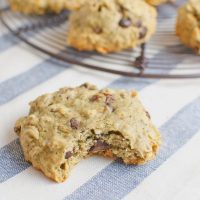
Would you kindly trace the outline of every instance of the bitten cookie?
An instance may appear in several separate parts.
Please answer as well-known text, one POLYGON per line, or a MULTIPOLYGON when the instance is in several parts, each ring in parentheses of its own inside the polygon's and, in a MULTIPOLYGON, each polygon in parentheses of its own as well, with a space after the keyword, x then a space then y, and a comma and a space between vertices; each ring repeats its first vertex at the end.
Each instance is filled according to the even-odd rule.
POLYGON ((66 8, 66 0, 8 0, 10 4, 12 10, 26 14, 35 14, 42 15, 46 13, 59 13, 66 8))
POLYGON ((133 48, 149 40, 152 35, 155 31, 156 25, 156 18, 157 14, 155 8, 151 6, 143 1, 139 0, 95 0, 91 0, 86 3, 79 9, 71 14, 69 21, 69 25, 67 43, 71 46, 80 50, 95 50, 101 53, 116 52, 124 49, 133 48))
POLYGON ((152 122, 148 113, 144 108, 139 100, 138 95, 134 90, 130 92, 122 90, 103 89, 99 90, 93 85, 87 83, 75 88, 64 88, 54 93, 42 95, 34 101, 29 104, 31 106, 29 115, 18 120, 15 126, 15 132, 19 135, 20 141, 26 160, 32 163, 34 167, 41 170, 45 175, 58 182, 62 182, 67 178, 72 167, 83 159, 95 154, 98 154, 114 158, 115 159, 120 158, 125 164, 143 164, 150 160, 155 158, 157 152, 160 144, 160 136, 159 132, 152 122))
POLYGON ((177 20, 176 28, 176 32, 182 42, 187 46, 192 48, 198 52, 200 55, 200 1, 198 0, 189 0, 188 2, 179 9, 177 20))

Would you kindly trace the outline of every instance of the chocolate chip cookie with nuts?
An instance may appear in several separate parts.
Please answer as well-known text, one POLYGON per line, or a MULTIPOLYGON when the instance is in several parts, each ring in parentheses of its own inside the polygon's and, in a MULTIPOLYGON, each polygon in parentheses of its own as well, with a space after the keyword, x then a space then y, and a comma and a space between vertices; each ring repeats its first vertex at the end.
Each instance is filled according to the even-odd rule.
POLYGON ((147 111, 146 112, 139 99, 137 92, 132 91, 105 89, 99 90, 93 85, 87 83, 75 88, 63 88, 56 92, 49 94, 42 95, 30 103, 30 112, 28 116, 23 117, 16 122, 15 128, 15 132, 19 135, 20 141, 24 154, 26 160, 32 163, 34 167, 42 171, 45 175, 58 182, 63 182, 69 175, 69 173, 75 164, 88 157, 96 154, 116 159, 120 159, 126 164, 143 164, 155 158, 160 145, 160 134, 158 130, 153 124, 147 111))
POLYGON ((95 50, 101 53, 116 52, 124 49, 133 48, 149 40, 155 31, 156 27, 156 18, 157 14, 155 8, 151 6, 144 1, 138 0, 90 0, 85 3, 81 8, 73 12, 72 13, 69 20, 69 24, 67 40, 68 45, 80 50, 88 50, 90 51, 95 50))

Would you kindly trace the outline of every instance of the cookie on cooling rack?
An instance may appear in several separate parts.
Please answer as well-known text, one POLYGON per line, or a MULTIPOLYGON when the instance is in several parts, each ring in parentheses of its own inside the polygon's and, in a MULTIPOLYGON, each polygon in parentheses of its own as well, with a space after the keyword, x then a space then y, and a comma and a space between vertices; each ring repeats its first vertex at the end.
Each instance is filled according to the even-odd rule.
POLYGON ((129 91, 107 89, 99 90, 93 85, 87 83, 75 88, 64 88, 54 93, 42 95, 34 101, 30 103, 31 107, 29 115, 18 120, 15 126, 15 132, 19 135, 21 144, 26 160, 31 162, 34 167, 43 171, 45 175, 58 182, 64 181, 68 176, 70 169, 77 163, 83 159, 95 154, 101 155, 115 159, 120 158, 125 164, 143 164, 155 157, 160 144, 160 134, 153 124, 148 113, 144 108, 139 100, 137 93, 135 91, 127 92, 129 91))
POLYGON ((59 13, 66 8, 66 0, 29 0, 8 0, 10 4, 12 10, 26 14, 35 14, 42 15, 46 13, 59 13))
POLYGON ((145 2, 140 0, 96 0, 91 0, 86 3, 79 9, 71 14, 69 21, 68 34, 67 43, 71 46, 77 49, 82 50, 95 50, 101 53, 116 52, 124 49, 133 48, 149 40, 152 35, 155 31, 156 27, 156 18, 157 14, 155 8, 151 6, 145 2))
POLYGON ((194 49, 195 50, 200 54, 200 10, 200 1, 198 0, 189 0, 188 2, 179 9, 177 20, 176 28, 176 32, 180 39, 185 45, 194 49))

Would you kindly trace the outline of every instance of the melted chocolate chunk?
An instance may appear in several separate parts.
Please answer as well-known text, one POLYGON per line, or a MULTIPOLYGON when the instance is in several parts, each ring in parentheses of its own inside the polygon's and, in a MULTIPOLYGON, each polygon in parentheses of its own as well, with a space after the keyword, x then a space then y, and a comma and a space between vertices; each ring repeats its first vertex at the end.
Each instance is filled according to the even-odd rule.
POLYGON ((71 157, 72 157, 73 153, 72 155, 72 152, 69 151, 65 153, 65 159, 67 159, 71 157))
POLYGON ((100 140, 96 140, 98 141, 94 144, 95 145, 91 147, 89 151, 90 152, 95 152, 104 151, 110 149, 110 145, 105 142, 104 142, 100 140))
POLYGON ((78 129, 80 125, 80 122, 78 121, 74 118, 73 117, 70 121, 70 125, 72 129, 78 129))
POLYGON ((127 18, 123 18, 119 21, 119 25, 124 28, 127 28, 131 26, 132 24, 132 23, 131 19, 127 18))
POLYGON ((146 27, 142 27, 139 34, 139 39, 142 39, 146 36, 147 32, 147 28, 146 27))

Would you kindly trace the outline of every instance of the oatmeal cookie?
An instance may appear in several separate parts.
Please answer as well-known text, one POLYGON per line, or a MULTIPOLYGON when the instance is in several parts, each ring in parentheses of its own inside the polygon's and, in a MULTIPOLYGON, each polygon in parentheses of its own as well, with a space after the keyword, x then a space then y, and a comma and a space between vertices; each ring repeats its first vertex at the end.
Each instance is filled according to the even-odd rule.
POLYGON ((76 11, 72 12, 69 20, 69 24, 67 42, 69 45, 80 50, 95 50, 101 53, 116 52, 124 49, 133 48, 149 40, 155 31, 156 27, 156 18, 157 14, 155 8, 151 6, 144 1, 138 0, 95 0, 91 0, 86 3, 79 9, 76 11))
POLYGON ((45 175, 58 182, 62 182, 67 178, 72 167, 83 159, 95 154, 98 154, 116 159, 120 159, 127 164, 142 164, 155 158, 157 152, 160 144, 160 134, 158 130, 153 124, 148 113, 144 108, 139 100, 137 92, 132 91, 105 89, 99 90, 93 85, 87 83, 75 88, 63 88, 54 93, 44 95, 39 97, 29 105, 31 106, 29 115, 18 120, 15 126, 15 132, 19 135, 20 141, 26 160, 32 163, 34 167, 41 170, 45 175))

